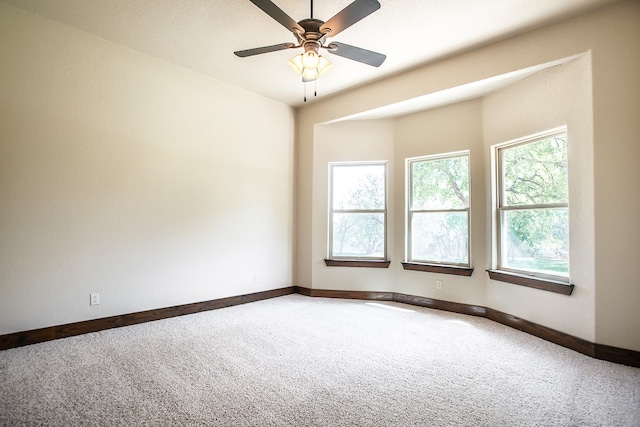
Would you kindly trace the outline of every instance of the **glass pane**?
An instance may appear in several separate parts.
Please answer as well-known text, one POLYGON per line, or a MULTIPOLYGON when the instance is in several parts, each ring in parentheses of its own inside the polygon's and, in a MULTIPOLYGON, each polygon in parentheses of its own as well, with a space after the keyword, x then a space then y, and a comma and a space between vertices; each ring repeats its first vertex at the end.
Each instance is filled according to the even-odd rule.
POLYGON ((332 256, 337 257, 373 257, 384 258, 384 243, 385 217, 383 213, 335 213, 333 216, 333 235, 332 256))
POLYGON ((501 267, 506 268, 568 277, 569 271, 569 242, 568 209, 538 209, 511 211, 502 211, 502 230, 501 267))
POLYGON ((567 149, 566 134, 539 141, 502 149, 503 202, 507 206, 515 206, 533 204, 568 203, 568 178, 567 149))
POLYGON ((332 165, 333 192, 332 209, 337 210, 368 209, 385 209, 385 164, 380 164, 376 165, 332 165))
POLYGON ((456 157, 428 160, 411 163, 412 183, 412 210, 463 209, 469 207, 469 159, 468 155, 456 157))
POLYGON ((411 217, 411 249, 412 261, 419 261, 456 264, 468 264, 468 212, 438 212, 436 213, 414 213, 411 217))

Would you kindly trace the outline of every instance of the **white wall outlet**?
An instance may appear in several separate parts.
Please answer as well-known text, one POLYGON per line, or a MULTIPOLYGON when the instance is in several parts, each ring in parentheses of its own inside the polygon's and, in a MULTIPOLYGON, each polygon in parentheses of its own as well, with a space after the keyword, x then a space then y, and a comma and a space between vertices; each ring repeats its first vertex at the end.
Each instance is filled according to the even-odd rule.
POLYGON ((436 280, 436 289, 441 290, 443 287, 443 281, 441 280, 436 280))
POLYGON ((90 296, 90 305, 92 306, 101 304, 100 303, 100 297, 99 293, 91 293, 90 296))
POLYGON ((254 274, 254 283, 258 283, 259 282, 259 278, 258 274, 254 274))

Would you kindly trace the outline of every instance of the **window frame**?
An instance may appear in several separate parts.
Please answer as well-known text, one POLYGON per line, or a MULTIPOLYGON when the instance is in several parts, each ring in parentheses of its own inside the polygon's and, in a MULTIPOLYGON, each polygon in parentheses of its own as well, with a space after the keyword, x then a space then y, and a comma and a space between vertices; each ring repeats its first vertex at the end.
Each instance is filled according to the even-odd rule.
POLYGON ((437 267, 443 267, 452 271, 447 274, 453 274, 470 275, 473 270, 471 267, 472 263, 471 244, 471 197, 472 191, 471 168, 471 155, 470 150, 461 150, 459 151, 430 155, 408 158, 405 161, 406 198, 405 211, 405 263, 403 263, 404 268, 423 271, 437 272, 444 272, 437 267), (468 193, 469 201, 467 208, 443 209, 412 209, 414 196, 413 177, 413 164, 458 157, 467 157, 468 161, 467 175, 469 186, 468 193), (412 231, 413 215, 416 213, 436 213, 438 212, 448 213, 455 212, 466 212, 467 216, 467 263, 461 263, 445 262, 438 260, 428 260, 414 259, 412 252, 412 231), (431 267, 425 270, 418 267, 421 265, 431 267), (456 269, 461 271, 456 273, 456 269))
MULTIPOLYGON (((494 201, 493 205, 494 211, 494 269, 489 271, 499 280, 502 272, 515 277, 502 280, 517 284, 527 278, 542 280, 563 287, 570 286, 570 267, 567 276, 557 275, 513 268, 502 265, 503 261, 502 253, 506 245, 506 234, 504 230, 505 219, 503 213, 511 211, 521 211, 559 209, 567 209, 567 215, 570 215, 569 202, 569 183, 567 174, 567 198, 565 203, 543 203, 520 205, 507 205, 504 199, 505 195, 503 188, 503 164, 504 150, 538 142, 559 136, 564 135, 566 143, 567 169, 569 164, 568 155, 568 138, 567 125, 509 141, 493 146, 493 159, 494 201)), ((570 228, 568 224, 568 239, 570 242, 570 228)), ((537 287, 529 285, 524 286, 537 287)))
POLYGON ((388 230, 388 161, 351 161, 329 162, 328 167, 329 182, 328 201, 328 240, 327 244, 328 256, 324 264, 336 266, 353 266, 388 267, 388 262, 379 263, 388 260, 388 230), (362 166, 382 166, 384 173, 384 205, 383 209, 334 209, 333 205, 334 185, 334 167, 360 167, 362 166), (334 246, 333 237, 334 213, 346 214, 371 213, 383 213, 383 256, 337 256, 333 255, 333 248, 334 246), (347 263, 350 261, 357 261, 360 263, 347 263))

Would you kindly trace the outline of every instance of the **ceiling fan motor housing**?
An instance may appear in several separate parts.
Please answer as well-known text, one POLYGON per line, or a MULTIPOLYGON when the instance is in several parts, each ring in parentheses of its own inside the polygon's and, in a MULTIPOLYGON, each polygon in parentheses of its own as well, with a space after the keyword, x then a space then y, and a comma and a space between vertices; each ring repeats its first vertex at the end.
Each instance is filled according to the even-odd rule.
POLYGON ((298 22, 298 23, 304 30, 304 34, 296 30, 295 34, 301 46, 303 46, 306 52, 311 50, 317 53, 319 49, 323 44, 326 38, 326 34, 324 34, 320 31, 320 27, 324 24, 324 21, 316 19, 305 19, 298 22))

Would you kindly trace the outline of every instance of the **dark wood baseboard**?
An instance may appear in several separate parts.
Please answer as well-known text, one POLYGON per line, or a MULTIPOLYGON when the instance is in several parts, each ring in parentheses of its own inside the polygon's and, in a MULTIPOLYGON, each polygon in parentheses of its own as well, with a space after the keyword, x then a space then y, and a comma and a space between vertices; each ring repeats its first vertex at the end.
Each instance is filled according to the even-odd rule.
POLYGON ((384 301, 391 301, 429 308, 482 317, 486 318, 592 357, 603 360, 640 368, 640 352, 590 342, 570 335, 490 308, 392 292, 334 290, 316 289, 296 286, 213 300, 126 314, 9 334, 0 335, 0 350, 4 350, 51 340, 173 317, 239 305, 296 293, 311 297, 384 301))
POLYGON ((475 316, 486 317, 486 308, 484 307, 435 299, 410 295, 399 293, 393 293, 393 301, 405 303, 413 305, 425 307, 475 316))
POLYGON ((311 297, 316 297, 346 299, 374 300, 379 301, 391 301, 429 308, 436 309, 477 316, 486 317, 486 308, 472 305, 458 303, 423 297, 391 292, 358 291, 340 290, 313 289, 297 286, 295 288, 296 293, 311 297))
POLYGON ((391 301, 393 300, 393 293, 387 292, 365 291, 349 291, 335 290, 313 289, 303 287, 295 286, 295 292, 306 296, 313 297, 333 298, 342 299, 376 300, 391 301))
POLYGON ((640 368, 640 352, 616 347, 599 344, 595 343, 594 346, 595 353, 594 357, 598 359, 617 363, 640 368))
POLYGON ((258 301, 291 294, 295 292, 294 286, 284 288, 236 296, 200 302, 138 312, 79 322, 8 334, 0 336, 0 350, 8 349, 52 340, 119 327, 133 325, 146 322, 222 308, 258 301))
POLYGON ((595 358, 594 344, 590 342, 556 330, 525 320, 512 315, 508 314, 492 309, 487 309, 487 318, 502 324, 527 333, 562 346, 595 358))
POLYGON ((296 292, 303 295, 315 297, 356 299, 368 300, 370 299, 392 301, 458 313, 483 317, 530 334, 594 358, 640 368, 640 352, 598 344, 534 323, 500 311, 485 307, 397 293, 389 292, 340 291, 312 289, 296 286, 296 292), (374 298, 368 298, 369 294, 373 294, 374 298))

